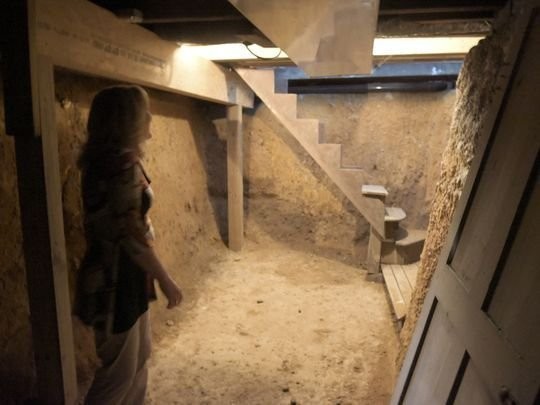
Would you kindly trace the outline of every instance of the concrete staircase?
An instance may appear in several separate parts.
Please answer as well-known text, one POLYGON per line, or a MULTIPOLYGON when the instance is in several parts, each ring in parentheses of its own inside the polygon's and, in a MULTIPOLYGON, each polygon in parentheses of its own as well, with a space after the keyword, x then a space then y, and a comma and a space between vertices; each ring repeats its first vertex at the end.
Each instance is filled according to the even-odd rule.
MULTIPOLYGON (((367 262, 368 273, 375 274, 381 272, 381 264, 394 264, 403 265, 413 263, 419 260, 425 239, 426 233, 424 230, 411 229, 406 229, 400 224, 406 217, 404 210, 398 207, 389 207, 385 206, 384 225, 384 232, 382 233, 372 227, 370 233, 367 262)), ((382 185, 363 185, 362 192, 365 197, 375 199, 385 203, 388 192, 382 185)))
MULTIPOLYGON (((379 233, 371 227, 367 261, 368 275, 379 280, 382 276, 398 326, 402 327, 416 284, 420 256, 422 251, 426 235, 425 230, 406 229, 400 224, 406 217, 404 210, 398 207, 385 207, 384 228, 384 234, 379 233)), ((382 185, 364 185, 361 192, 368 198, 378 199, 384 203, 389 193, 382 185)))
POLYGON ((264 0, 228 0, 233 5, 278 47, 284 50, 294 63, 298 66, 310 77, 354 74, 370 74, 372 67, 372 48, 376 30, 379 6, 379 0, 264 0))
POLYGON ((367 197, 362 194, 361 185, 374 181, 369 174, 360 168, 342 166, 342 144, 321 143, 321 132, 319 120, 297 118, 297 96, 293 94, 283 94, 275 93, 275 86, 274 71, 270 69, 254 69, 236 68, 237 72, 241 77, 304 148, 343 192, 370 224, 373 229, 380 234, 384 234, 384 221, 385 209, 384 204, 380 200, 367 197))
POLYGON ((370 237, 366 264, 370 274, 381 274, 381 264, 408 264, 418 260, 423 247, 426 232, 418 230, 406 230, 400 224, 407 216, 401 208, 384 206, 388 191, 381 185, 372 185, 374 181, 371 175, 361 168, 342 165, 342 144, 322 143, 321 126, 318 120, 297 118, 297 95, 292 94, 275 93, 275 78, 273 69, 258 69, 236 68, 237 72, 241 77, 304 148, 347 197, 370 224, 370 237))
POLYGON ((351 42, 351 38, 367 38, 371 36, 371 24, 360 24, 359 22, 366 19, 367 9, 360 7, 353 2, 348 4, 341 0, 340 7, 335 9, 332 15, 327 16, 328 20, 327 24, 331 29, 331 33, 325 35, 321 32, 316 54, 311 60, 300 61, 296 64, 312 77, 351 74, 367 74, 371 73, 372 61, 365 58, 367 48, 371 60, 372 46, 372 41, 368 46, 360 47, 351 42))

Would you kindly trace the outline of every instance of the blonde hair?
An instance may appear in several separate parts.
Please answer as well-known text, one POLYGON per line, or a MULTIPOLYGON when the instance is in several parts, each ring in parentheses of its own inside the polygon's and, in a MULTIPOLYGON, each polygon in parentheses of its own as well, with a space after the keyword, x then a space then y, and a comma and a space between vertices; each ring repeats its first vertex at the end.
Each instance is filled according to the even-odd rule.
POLYGON ((119 153, 123 149, 130 149, 141 155, 140 144, 145 139, 150 117, 148 112, 149 106, 149 98, 147 93, 143 88, 133 85, 119 85, 106 88, 97 93, 92 102, 87 125, 88 138, 81 155, 79 164, 83 169, 97 159, 119 153))

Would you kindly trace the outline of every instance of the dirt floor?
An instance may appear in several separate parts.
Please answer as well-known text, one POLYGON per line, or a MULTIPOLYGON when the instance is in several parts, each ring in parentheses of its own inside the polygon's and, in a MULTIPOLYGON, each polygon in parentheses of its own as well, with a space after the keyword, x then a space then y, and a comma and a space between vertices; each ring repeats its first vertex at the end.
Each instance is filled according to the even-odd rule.
POLYGON ((151 362, 148 404, 386 404, 389 400, 396 373, 394 365, 398 347, 398 339, 385 293, 383 284, 365 281, 365 270, 311 253, 297 251, 271 240, 248 242, 242 253, 226 251, 209 265, 195 303, 176 310, 184 314, 170 314, 178 321, 155 319, 155 331, 159 333, 151 362))

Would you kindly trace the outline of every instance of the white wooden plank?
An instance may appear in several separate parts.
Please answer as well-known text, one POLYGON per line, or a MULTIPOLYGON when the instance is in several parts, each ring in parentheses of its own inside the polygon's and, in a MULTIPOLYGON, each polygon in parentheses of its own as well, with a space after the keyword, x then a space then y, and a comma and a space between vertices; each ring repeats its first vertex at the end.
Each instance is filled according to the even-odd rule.
POLYGON ((149 31, 135 25, 120 20, 108 11, 84 0, 36 0, 37 12, 37 42, 38 52, 51 58, 53 64, 81 72, 135 83, 228 105, 238 104, 248 108, 253 106, 253 93, 234 73, 208 60, 201 58, 171 42, 165 41, 149 31))
POLYGON ((414 291, 416 284, 419 262, 408 265, 402 265, 402 268, 408 280, 412 290, 414 291))
POLYGON ((10 135, 14 135, 17 166, 17 175, 28 298, 30 313, 35 370, 37 381, 34 393, 40 403, 59 403, 74 404, 77 396, 77 388, 71 320, 70 298, 65 251, 61 188, 56 131, 53 67, 49 60, 40 56, 36 49, 36 5, 34 1, 11 1, 5 5, 6 20, 17 35, 11 36, 9 45, 2 49, 6 70, 4 80, 11 82, 18 81, 17 94, 7 93, 6 104, 14 103, 6 112, 6 121, 10 122, 10 135), (21 126, 17 121, 25 121, 21 126))
POLYGON ((405 304, 405 310, 407 310, 411 300, 412 292, 411 286, 402 266, 401 265, 391 264, 390 266, 393 272, 405 304))
POLYGON ((401 320, 406 314, 406 310, 407 310, 405 302, 391 266, 392 265, 382 265, 382 270, 385 283, 394 311, 397 320, 401 320))
POLYGON ((40 129, 43 145, 43 157, 48 216, 50 244, 54 285, 59 345, 61 357, 65 404, 75 403, 77 396, 77 384, 70 297, 64 228, 62 194, 55 113, 55 99, 53 67, 49 59, 44 57, 38 58, 39 102, 41 121, 40 129))

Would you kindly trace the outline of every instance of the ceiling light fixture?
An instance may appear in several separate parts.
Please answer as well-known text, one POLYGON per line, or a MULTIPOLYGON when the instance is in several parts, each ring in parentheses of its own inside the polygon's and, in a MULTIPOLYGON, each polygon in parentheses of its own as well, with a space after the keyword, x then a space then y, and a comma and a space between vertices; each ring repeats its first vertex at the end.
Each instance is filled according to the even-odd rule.
POLYGON ((251 60, 259 58, 274 59, 287 59, 288 55, 286 53, 275 47, 262 47, 256 44, 249 45, 249 49, 244 43, 229 43, 231 44, 209 45, 195 45, 185 44, 181 45, 182 49, 185 49, 207 59, 215 61, 251 60))
MULTIPOLYGON (((466 37, 443 37, 391 38, 375 38, 373 48, 373 57, 385 57, 398 56, 402 57, 411 56, 421 56, 425 57, 441 55, 464 55, 484 37, 481 36, 470 36, 466 37)), ((249 49, 242 43, 230 43, 232 44, 210 45, 202 46, 198 45, 182 44, 182 48, 187 50, 207 59, 215 61, 231 61, 263 59, 273 59, 277 60, 289 58, 286 53, 278 48, 272 47, 262 47, 255 44, 249 45, 249 49)))
POLYGON ((464 55, 483 38, 483 36, 457 37, 424 37, 386 38, 375 38, 373 48, 373 56, 379 57, 392 56, 418 55, 423 56, 444 54, 445 55, 464 55))

